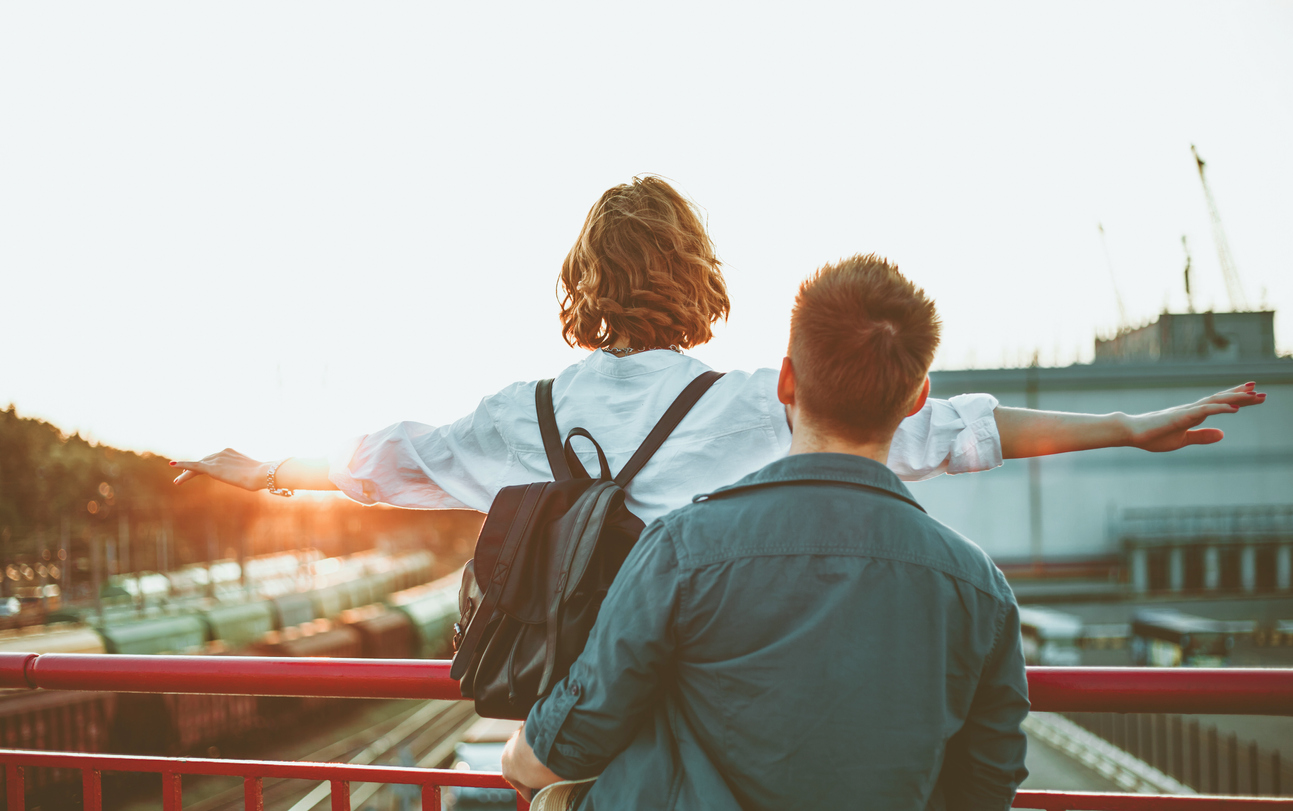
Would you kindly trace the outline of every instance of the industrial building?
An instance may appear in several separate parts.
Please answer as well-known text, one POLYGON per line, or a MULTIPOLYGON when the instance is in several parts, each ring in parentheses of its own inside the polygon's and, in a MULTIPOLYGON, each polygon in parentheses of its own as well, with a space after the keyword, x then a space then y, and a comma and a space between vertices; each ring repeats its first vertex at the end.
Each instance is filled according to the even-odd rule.
POLYGON ((1064 367, 942 371, 931 374, 934 396, 946 397, 965 392, 989 392, 1004 405, 1059 411, 1142 413, 1186 403, 1253 379, 1269 396, 1262 406, 1211 418, 1206 425, 1225 430, 1222 442, 1163 454, 1119 448, 1027 460, 1007 460, 1001 469, 969 476, 943 477, 913 486, 913 492, 930 513, 981 545, 1010 575, 1076 573, 1113 580, 1113 588, 1134 593, 1226 590, 1237 592, 1289 591, 1293 586, 1293 359, 1276 355, 1272 312, 1163 314, 1155 323, 1097 342, 1094 363, 1064 367))

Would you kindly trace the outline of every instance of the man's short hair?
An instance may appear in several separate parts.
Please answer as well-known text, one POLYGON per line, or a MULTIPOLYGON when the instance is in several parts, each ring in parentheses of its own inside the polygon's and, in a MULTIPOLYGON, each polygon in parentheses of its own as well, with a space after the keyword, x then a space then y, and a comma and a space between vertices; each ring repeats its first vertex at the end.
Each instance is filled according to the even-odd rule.
POLYGON ((854 256, 820 268, 800 285, 792 313, 789 353, 795 374, 797 407, 827 428, 858 442, 887 441, 911 408, 930 367, 939 342, 941 324, 933 302, 892 264, 875 254, 854 256))

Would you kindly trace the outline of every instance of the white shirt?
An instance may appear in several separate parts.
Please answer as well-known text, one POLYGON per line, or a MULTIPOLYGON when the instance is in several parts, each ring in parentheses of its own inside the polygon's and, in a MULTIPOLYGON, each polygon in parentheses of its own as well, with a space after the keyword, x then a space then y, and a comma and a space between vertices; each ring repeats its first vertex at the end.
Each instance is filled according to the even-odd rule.
MULTIPOLYGON (((353 442, 332 458, 329 477, 346 495, 365 504, 384 503, 405 508, 486 510, 502 487, 553 479, 537 422, 534 381, 516 383, 482 400, 475 412, 445 427, 403 421, 353 442)), ((645 523, 690 502, 693 496, 732 483, 787 453, 792 438, 784 407, 776 398, 778 370, 761 369, 754 372, 730 371, 710 388, 628 486, 626 504, 645 523)), ((612 473, 620 471, 683 387, 709 368, 694 358, 663 349, 619 358, 599 350, 560 373, 553 385, 555 414, 563 439, 571 428, 583 427, 594 436, 607 455, 612 473)), ((985 470, 1002 464, 1001 446, 994 415, 998 400, 987 394, 968 394, 947 401, 930 399, 921 411, 901 423, 892 444, 887 465, 904 480, 918 481, 942 474, 985 470)), ((586 439, 573 442, 585 467, 596 476, 597 455, 586 439)))

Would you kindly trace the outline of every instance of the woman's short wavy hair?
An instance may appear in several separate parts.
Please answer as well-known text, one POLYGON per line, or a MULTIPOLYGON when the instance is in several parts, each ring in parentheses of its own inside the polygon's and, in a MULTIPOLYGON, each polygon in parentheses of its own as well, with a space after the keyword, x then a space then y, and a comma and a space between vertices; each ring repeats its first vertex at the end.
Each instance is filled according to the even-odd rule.
POLYGON ((703 344, 712 338, 712 324, 729 315, 730 303, 714 246, 695 207, 664 180, 655 176, 642 176, 608 190, 590 210, 581 233, 563 263, 559 286, 563 337, 569 345, 593 349, 607 347, 626 337, 631 347, 644 349, 674 345, 684 349, 703 344))

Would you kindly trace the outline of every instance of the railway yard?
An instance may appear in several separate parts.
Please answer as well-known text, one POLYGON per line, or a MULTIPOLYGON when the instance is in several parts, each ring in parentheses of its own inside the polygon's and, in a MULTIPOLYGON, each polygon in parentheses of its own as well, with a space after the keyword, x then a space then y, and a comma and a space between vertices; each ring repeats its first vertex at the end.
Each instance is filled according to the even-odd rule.
MULTIPOLYGON (((399 555, 359 554, 343 560, 298 556, 296 569, 285 560, 262 562, 262 570, 278 572, 263 579, 256 594, 246 586, 207 590, 224 598, 186 598, 155 606, 140 598, 96 612, 61 611, 41 626, 0 631, 0 651, 298 657, 447 658, 453 622, 457 619, 457 573, 434 579, 433 557, 422 552, 399 555)), ((40 691, 0 691, 0 748, 426 767, 466 768, 460 746, 479 720, 467 702, 40 691)), ((1293 776, 1279 758, 1293 752, 1293 718, 1249 716, 1056 716, 1040 712, 1031 724, 1028 789, 1115 791, 1150 787, 1158 791, 1255 789, 1265 794, 1293 792, 1293 776)), ((1142 640, 1145 608, 1223 624, 1227 640, 1223 664, 1250 667, 1293 665, 1292 600, 1283 596, 1128 602, 1086 602, 1026 608, 1025 639, 1034 634, 1031 663, 1114 667, 1145 664, 1146 643, 1161 656, 1163 643, 1142 640)), ((184 808, 201 811, 243 808, 245 787, 238 778, 207 776, 184 781, 184 808)), ((104 775, 102 807, 122 811, 156 808, 157 775, 104 775)), ((264 808, 303 811, 329 806, 329 785, 303 780, 264 780, 264 808)), ((34 768, 28 778, 29 808, 75 807, 80 789, 73 773, 34 768)), ((350 808, 401 811, 420 807, 415 789, 363 782, 350 786, 350 808)), ((456 805, 449 791, 445 807, 456 805)))

